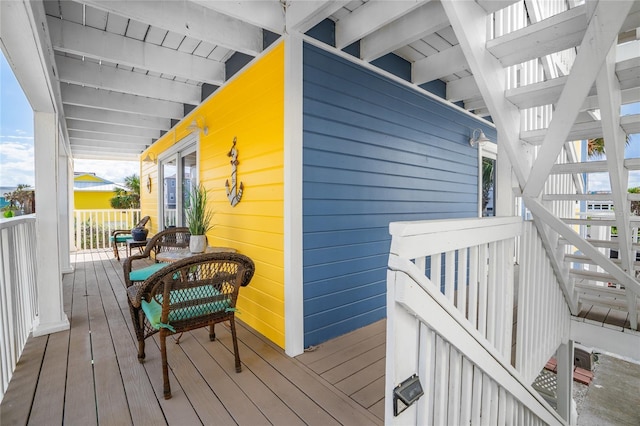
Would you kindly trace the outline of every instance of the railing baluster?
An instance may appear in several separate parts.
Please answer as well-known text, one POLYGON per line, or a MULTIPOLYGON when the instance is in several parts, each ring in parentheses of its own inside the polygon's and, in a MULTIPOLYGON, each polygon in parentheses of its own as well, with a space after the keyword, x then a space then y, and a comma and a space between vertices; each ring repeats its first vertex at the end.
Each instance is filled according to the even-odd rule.
POLYGON ((36 286, 35 253, 36 248, 35 229, 35 215, 30 215, 0 220, 0 400, 4 394, 31 330, 36 313, 36 286))

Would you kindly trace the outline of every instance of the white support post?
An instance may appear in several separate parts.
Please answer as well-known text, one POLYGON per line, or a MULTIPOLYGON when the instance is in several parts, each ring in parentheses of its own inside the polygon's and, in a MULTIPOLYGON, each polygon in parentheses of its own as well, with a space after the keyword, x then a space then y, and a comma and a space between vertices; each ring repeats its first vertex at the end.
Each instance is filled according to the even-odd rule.
POLYGON ((68 182, 67 190, 68 212, 69 212, 67 220, 68 221, 69 241, 69 249, 71 253, 77 251, 74 228, 75 222, 74 218, 75 214, 74 195, 74 173, 73 162, 71 158, 67 156, 68 166, 67 170, 68 172, 67 180, 68 182))
POLYGON ((571 340, 560 345, 557 352, 557 412, 571 425, 572 386, 573 388, 573 374, 574 342, 571 340))
POLYGON ((302 238, 302 169, 303 134, 302 125, 303 45, 301 37, 287 34, 284 41, 285 47, 284 72, 285 76, 284 147, 285 166, 284 175, 284 222, 285 236, 284 245, 285 269, 285 352, 290 356, 295 356, 303 353, 304 345, 303 279, 302 238))
POLYGON ((58 190, 59 196, 59 209, 58 213, 59 219, 58 223, 60 240, 59 242, 60 264, 62 274, 73 272, 73 268, 70 262, 70 244, 71 238, 69 217, 71 216, 69 198, 70 194, 69 187, 70 183, 69 174, 69 161, 65 152, 61 151, 58 158, 59 166, 59 186, 58 190))
POLYGON ((37 268, 38 311, 33 330, 34 337, 69 329, 69 322, 63 308, 62 281, 62 276, 60 268, 59 233, 59 216, 60 204, 57 198, 59 193, 58 154, 58 137, 59 133, 56 113, 39 112, 34 111, 35 167, 36 229, 37 247, 36 252, 37 268))

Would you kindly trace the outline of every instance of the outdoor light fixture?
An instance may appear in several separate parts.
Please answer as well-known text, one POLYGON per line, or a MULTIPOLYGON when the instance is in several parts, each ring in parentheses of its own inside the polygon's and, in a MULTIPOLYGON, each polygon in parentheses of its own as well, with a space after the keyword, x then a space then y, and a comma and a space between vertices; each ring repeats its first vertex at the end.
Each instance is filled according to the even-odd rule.
POLYGON ((415 374, 404 381, 393 390, 393 398, 394 416, 397 416, 405 410, 421 397, 424 393, 423 389, 420 383, 419 377, 415 374), (398 401, 402 402, 404 406, 403 408, 399 410, 398 405, 398 401))
POLYGON ((481 129, 477 128, 475 129, 474 129, 472 133, 472 137, 470 138, 469 142, 472 147, 477 147, 478 145, 482 146, 484 143, 491 142, 489 138, 487 138, 483 131, 481 129))
POLYGON ((188 127, 187 125, 187 130, 191 133, 201 131, 205 134, 203 135, 208 135, 208 128, 203 117, 199 116, 192 120, 188 127))
POLYGON ((152 152, 148 152, 146 156, 144 157, 142 161, 146 163, 151 163, 155 164, 157 163, 157 159, 156 155, 152 152))

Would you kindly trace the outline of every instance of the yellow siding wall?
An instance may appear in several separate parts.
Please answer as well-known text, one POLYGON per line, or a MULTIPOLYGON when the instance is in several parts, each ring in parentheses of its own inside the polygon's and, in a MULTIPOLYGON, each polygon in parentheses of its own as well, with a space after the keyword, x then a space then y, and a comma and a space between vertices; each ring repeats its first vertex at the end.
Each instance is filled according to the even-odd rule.
MULTIPOLYGON (((195 116, 203 116, 209 129, 208 135, 200 134, 199 177, 209 192, 216 226, 208 235, 210 245, 234 247, 241 253, 250 257, 256 263, 256 272, 250 285, 241 289, 237 317, 280 346, 284 348, 284 219, 283 215, 284 187, 284 47, 281 43, 216 92, 193 113, 176 126, 175 135, 172 130, 149 149, 158 155, 186 135, 185 128, 195 116), (231 179, 231 166, 227 154, 231 147, 236 136, 238 153, 237 180, 245 185, 242 200, 232 208, 226 196, 225 182, 231 179)), ((141 166, 142 214, 152 216, 152 231, 157 231, 157 165, 142 162, 141 166), (152 179, 152 192, 148 194, 145 187, 148 174, 152 179)))
POLYGON ((79 210, 90 209, 111 209, 110 199, 114 197, 114 192, 98 191, 74 191, 74 208, 79 210))

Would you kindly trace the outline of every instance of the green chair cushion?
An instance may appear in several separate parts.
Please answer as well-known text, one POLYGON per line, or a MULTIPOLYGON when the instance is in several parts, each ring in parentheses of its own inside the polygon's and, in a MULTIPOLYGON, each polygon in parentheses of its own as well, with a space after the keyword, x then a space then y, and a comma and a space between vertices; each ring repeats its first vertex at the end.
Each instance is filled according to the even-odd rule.
POLYGON ((156 272, 162 268, 168 265, 167 263, 156 263, 149 266, 131 271, 128 278, 132 281, 144 281, 156 272))
MULTIPOLYGON (((194 288, 175 291, 180 296, 171 295, 183 302, 201 298, 212 298, 217 299, 209 302, 172 310, 169 314, 169 323, 165 324, 161 322, 162 305, 155 298, 149 302, 142 300, 141 305, 142 309, 150 324, 157 330, 161 328, 166 328, 175 333, 175 329, 169 324, 173 321, 182 320, 222 311, 226 312, 235 311, 235 309, 230 308, 230 301, 228 297, 216 298, 221 292, 210 286, 205 286, 194 288)), ((162 300, 161 295, 158 299, 162 300)))
MULTIPOLYGON (((117 243, 122 243, 126 242, 127 239, 132 239, 132 235, 130 234, 120 234, 115 237, 117 243)), ((114 238, 113 236, 110 236, 110 242, 113 242, 114 238)))

